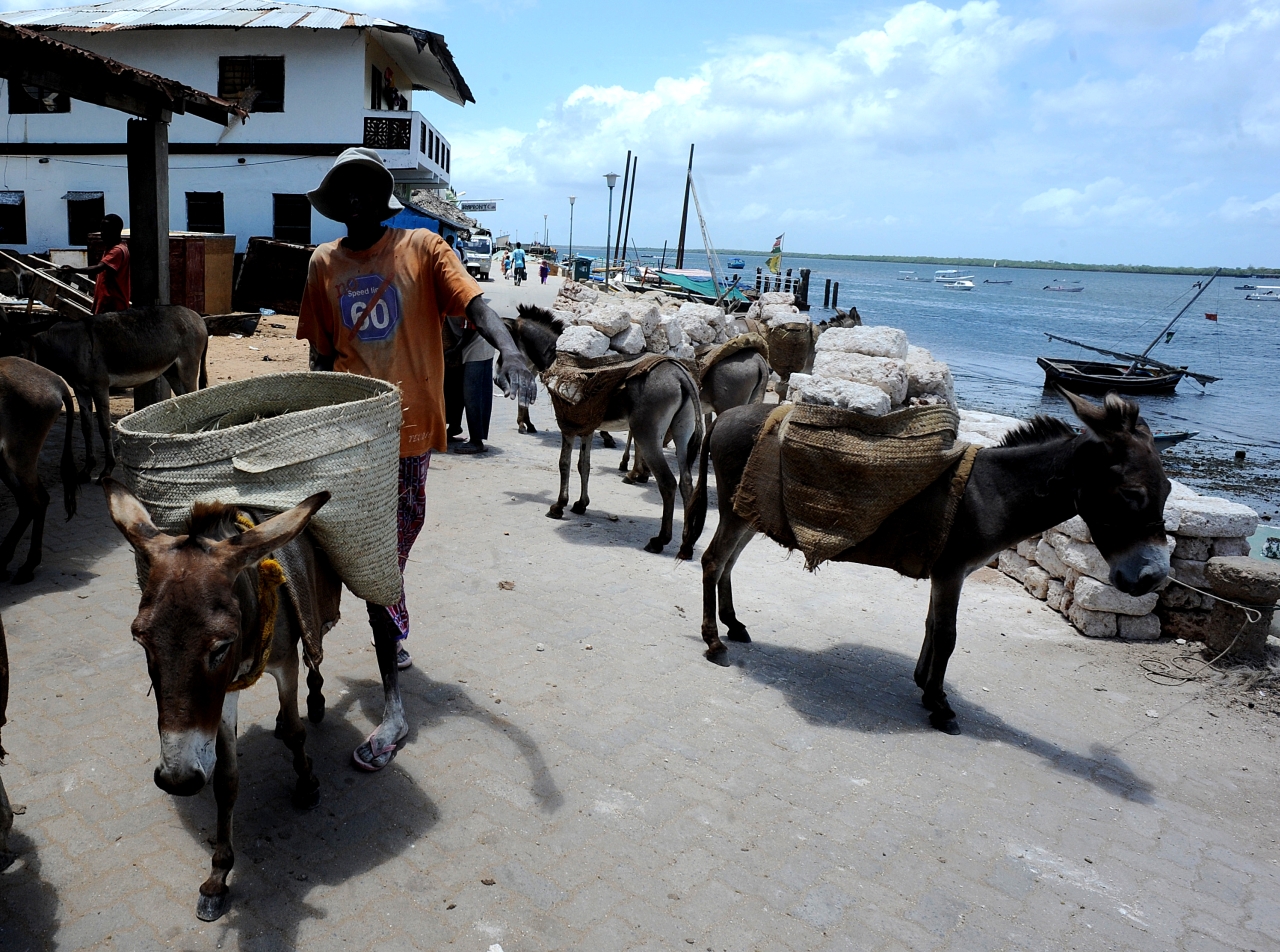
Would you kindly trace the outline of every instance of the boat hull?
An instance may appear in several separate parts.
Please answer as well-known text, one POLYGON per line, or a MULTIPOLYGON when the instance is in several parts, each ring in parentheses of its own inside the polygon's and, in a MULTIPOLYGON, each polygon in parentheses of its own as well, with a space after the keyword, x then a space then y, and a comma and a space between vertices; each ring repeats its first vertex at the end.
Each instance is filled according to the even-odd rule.
POLYGON ((1132 374, 1126 374, 1129 364, 1059 359, 1055 360, 1039 357, 1036 361, 1045 372, 1046 386, 1058 386, 1076 393, 1106 393, 1111 391, 1132 394, 1172 393, 1184 375, 1183 371, 1166 372, 1140 369, 1132 374))

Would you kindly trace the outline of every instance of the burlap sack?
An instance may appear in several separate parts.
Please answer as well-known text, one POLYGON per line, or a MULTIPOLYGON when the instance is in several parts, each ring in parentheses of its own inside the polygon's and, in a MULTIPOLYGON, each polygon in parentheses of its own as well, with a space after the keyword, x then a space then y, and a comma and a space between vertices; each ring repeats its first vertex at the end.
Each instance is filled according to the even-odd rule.
POLYGON ((633 359, 605 358, 590 360, 562 353, 541 376, 550 394, 558 426, 564 434, 573 436, 594 432, 608 416, 609 403, 628 378, 647 372, 661 362, 674 359, 663 355, 643 354, 633 359))
POLYGON ((314 516, 309 529, 344 583, 359 597, 384 606, 397 602, 401 591, 397 546, 398 461, 401 418, 399 388, 379 380, 350 374, 301 372, 267 375, 223 384, 152 405, 121 420, 116 428, 124 480, 149 510, 157 525, 171 533, 181 532, 193 503, 217 501, 272 511, 289 509, 313 493, 328 489, 333 498, 314 516))
POLYGON ((899 522, 913 527, 911 533, 899 533, 898 554, 848 560, 884 564, 915 577, 925 576, 945 541, 974 455, 967 444, 955 442, 959 416, 948 407, 910 407, 879 418, 828 406, 785 404, 772 413, 754 446, 733 504, 736 513, 776 541, 804 552, 807 569, 837 558, 872 537, 884 523, 940 480, 949 480, 962 469, 960 484, 941 483, 940 507, 930 497, 917 516, 899 522))
POLYGON ((816 327, 807 323, 787 323, 768 328, 766 337, 768 354, 772 370, 782 375, 803 371, 807 365, 816 339, 816 327))
POLYGON ((723 343, 714 346, 704 354, 698 356, 697 375, 700 382, 714 365, 728 357, 745 350, 754 350, 760 353, 768 363, 769 349, 765 338, 760 334, 752 332, 738 335, 723 343))

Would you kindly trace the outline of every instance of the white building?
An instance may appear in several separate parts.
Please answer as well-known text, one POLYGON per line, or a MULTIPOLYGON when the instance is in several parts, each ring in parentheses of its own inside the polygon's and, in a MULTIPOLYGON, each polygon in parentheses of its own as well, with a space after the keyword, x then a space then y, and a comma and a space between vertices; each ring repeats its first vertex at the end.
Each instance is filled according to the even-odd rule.
MULTIPOLYGON (((419 112, 409 111, 410 90, 430 91, 459 106, 474 100, 442 36, 362 14, 261 0, 114 0, 108 3, 0 15, 1 19, 249 106, 250 117, 221 129, 195 117, 175 114, 169 132, 171 230, 235 234, 240 252, 250 236, 263 235, 312 244, 341 236, 341 226, 315 214, 306 199, 340 151, 355 144, 378 148, 392 170, 401 195, 413 188, 444 188, 450 181, 451 151, 448 139, 419 112)), ((5 135, 0 147, 0 245, 30 251, 82 246, 104 212, 118 213, 128 223, 125 117, 120 113, 0 79, 5 135)))

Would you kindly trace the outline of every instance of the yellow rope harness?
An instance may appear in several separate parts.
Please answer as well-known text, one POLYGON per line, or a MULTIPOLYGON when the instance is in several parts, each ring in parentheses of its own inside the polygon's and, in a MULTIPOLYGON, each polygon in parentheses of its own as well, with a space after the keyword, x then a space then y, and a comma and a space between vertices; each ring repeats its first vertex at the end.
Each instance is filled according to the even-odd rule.
MULTIPOLYGON (((279 604, 279 588, 286 578, 279 562, 272 558, 263 559, 258 568, 258 612, 259 628, 255 663, 247 674, 237 679, 226 688, 230 692, 239 691, 252 686, 260 679, 270 659, 275 620, 279 604)), ((237 514, 236 524, 246 532, 256 526, 245 514, 237 514)))

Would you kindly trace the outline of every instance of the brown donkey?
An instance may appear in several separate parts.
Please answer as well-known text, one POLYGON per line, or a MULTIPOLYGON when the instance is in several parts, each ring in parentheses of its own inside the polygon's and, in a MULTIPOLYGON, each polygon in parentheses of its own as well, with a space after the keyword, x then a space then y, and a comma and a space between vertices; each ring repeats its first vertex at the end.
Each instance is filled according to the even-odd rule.
MULTIPOLYGON (((302 535, 314 514, 329 500, 329 492, 314 494, 292 509, 259 523, 255 513, 222 504, 195 505, 186 535, 170 536, 157 528, 142 503, 121 484, 109 478, 103 481, 111 517, 145 565, 146 579, 132 634, 144 650, 157 705, 162 760, 153 773, 156 785, 169 794, 188 797, 200 791, 212 776, 217 806, 217 836, 210 877, 201 885, 196 915, 207 922, 218 919, 227 909, 227 879, 233 865, 232 815, 238 790, 236 743, 238 691, 266 670, 277 682, 280 704, 275 733, 290 750, 298 779, 293 796, 294 806, 307 809, 319 803, 318 782, 304 748, 306 732, 298 711, 298 644, 301 627, 290 597, 274 597, 280 575, 271 580, 272 567, 261 564, 266 556, 280 549, 282 562, 315 565, 310 537, 302 535)), ((318 722, 324 714, 318 672, 308 675, 310 719, 318 722)), ((316 580, 293 578, 290 584, 310 590, 316 580)))
POLYGON ((60 469, 63 486, 65 511, 69 520, 75 513, 78 482, 72 449, 74 408, 70 387, 56 374, 21 357, 0 357, 0 478, 14 494, 18 508, 17 520, 0 545, 0 580, 8 575, 7 568, 28 525, 33 527, 27 559, 12 578, 18 584, 32 581, 35 567, 41 562, 44 524, 50 498, 38 475, 39 456, 60 410, 66 409, 66 428, 60 469))

